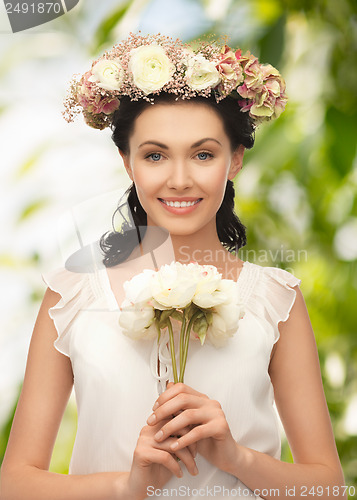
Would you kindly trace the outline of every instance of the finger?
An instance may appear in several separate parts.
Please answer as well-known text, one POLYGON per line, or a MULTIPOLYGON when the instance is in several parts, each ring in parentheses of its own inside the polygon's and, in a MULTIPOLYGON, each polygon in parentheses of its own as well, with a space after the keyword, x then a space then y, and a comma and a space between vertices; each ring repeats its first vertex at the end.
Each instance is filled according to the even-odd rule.
POLYGON ((171 444, 170 445, 170 450, 176 453, 183 448, 187 447, 194 443, 196 443, 201 440, 210 437, 214 434, 211 423, 210 424, 206 424, 194 427, 189 433, 183 436, 171 444))
MULTIPOLYGON (((182 432, 181 430, 193 425, 204 424, 206 419, 206 415, 202 411, 198 409, 188 409, 181 413, 177 416, 172 419, 162 426, 158 432, 154 435, 154 439, 159 442, 164 440, 172 435, 175 436, 182 432)), ((191 426, 189 431, 186 435, 190 434, 193 431, 191 426)))
POLYGON ((193 458, 195 458, 197 454, 197 442, 194 443, 189 445, 188 448, 189 449, 191 454, 193 458))
POLYGON ((190 474, 194 476, 198 474, 198 471, 196 463, 193 456, 189 450, 188 448, 184 448, 175 453, 175 454, 185 465, 190 474))
MULTIPOLYGON (((179 437, 183 436, 189 432, 192 428, 192 426, 188 426, 175 433, 170 435, 170 437, 179 437)), ((197 443, 194 443, 188 446, 188 448, 193 458, 195 458, 197 454, 197 443)))
MULTIPOLYGON (((198 471, 196 463, 192 454, 188 448, 183 448, 173 455, 173 456, 182 461, 186 466, 189 472, 193 475, 197 475, 198 471)), ((147 444, 148 446, 172 453, 173 453, 170 446, 178 439, 170 437, 164 441, 159 443, 150 440, 147 444)))
MULTIPOLYGON (((180 437, 186 434, 191 430, 192 426, 187 426, 185 427, 180 429, 175 432, 172 432, 170 436, 176 437, 180 437)), ((162 428, 161 426, 160 429, 162 428)))
POLYGON ((182 413, 185 409, 201 408, 206 405, 214 408, 212 400, 202 398, 195 395, 190 394, 186 393, 180 393, 175 396, 169 400, 163 403, 158 407, 154 411, 147 420, 148 425, 153 425, 161 420, 177 414, 182 413))
MULTIPOLYGON (((170 437, 180 437, 188 433, 192 428, 192 426, 188 426, 171 435, 170 437)), ((194 443, 190 445, 189 444, 188 448, 190 451, 193 458, 195 458, 197 454, 197 443, 194 443)))
POLYGON ((154 410, 154 406, 158 407, 175 396, 180 393, 185 393, 201 397, 206 399, 210 399, 206 395, 195 390, 191 387, 183 383, 175 383, 169 382, 165 391, 159 396, 153 407, 154 410))
POLYGON ((179 464, 175 459, 171 453, 166 451, 154 448, 148 448, 145 454, 147 459, 151 463, 156 463, 164 466, 171 472, 179 478, 183 476, 182 470, 179 464))

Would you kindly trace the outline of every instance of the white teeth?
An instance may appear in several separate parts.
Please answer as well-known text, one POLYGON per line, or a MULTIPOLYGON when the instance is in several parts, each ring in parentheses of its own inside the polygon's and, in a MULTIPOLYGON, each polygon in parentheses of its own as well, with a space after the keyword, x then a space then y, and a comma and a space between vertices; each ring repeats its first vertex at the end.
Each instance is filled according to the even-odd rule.
POLYGON ((192 201, 182 201, 184 202, 174 201, 176 202, 171 201, 161 200, 167 205, 173 207, 178 207, 176 208, 182 207, 186 207, 191 206, 197 203, 200 200, 192 201))

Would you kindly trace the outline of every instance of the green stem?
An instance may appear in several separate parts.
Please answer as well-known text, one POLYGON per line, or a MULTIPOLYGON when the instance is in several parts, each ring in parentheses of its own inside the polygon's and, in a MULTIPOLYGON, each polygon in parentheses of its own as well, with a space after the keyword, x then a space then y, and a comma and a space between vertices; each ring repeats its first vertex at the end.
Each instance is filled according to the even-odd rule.
POLYGON ((170 349, 172 361, 174 379, 174 383, 178 382, 177 372, 176 361, 175 352, 174 339, 171 321, 170 322, 170 318, 167 318, 167 324, 169 331, 170 345, 170 349))
POLYGON ((180 373, 183 362, 183 358, 184 344, 184 338, 186 323, 186 311, 187 310, 183 309, 183 319, 180 332, 180 373))
POLYGON ((160 339, 161 335, 161 330, 159 326, 159 323, 157 319, 153 320, 155 321, 155 325, 158 333, 157 343, 159 344, 160 339))
POLYGON ((183 363, 180 370, 180 377, 179 382, 183 382, 185 369, 187 360, 188 349, 190 334, 191 328, 193 324, 193 323, 198 315, 201 314, 201 310, 197 310, 192 316, 187 327, 185 338, 185 342, 183 359, 183 363))

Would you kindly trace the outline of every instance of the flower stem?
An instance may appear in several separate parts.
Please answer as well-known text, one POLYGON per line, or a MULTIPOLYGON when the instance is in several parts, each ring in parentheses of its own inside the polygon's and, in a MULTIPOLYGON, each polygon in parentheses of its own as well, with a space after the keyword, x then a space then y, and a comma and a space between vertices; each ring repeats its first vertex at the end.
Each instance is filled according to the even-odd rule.
POLYGON ((190 335, 191 327, 192 327, 193 323, 198 315, 201 314, 201 310, 197 310, 192 316, 187 327, 185 334, 185 341, 183 357, 183 362, 181 366, 180 367, 180 375, 179 382, 183 382, 185 369, 187 360, 188 348, 190 335))
POLYGON ((183 318, 180 333, 180 374, 181 372, 181 368, 183 364, 184 344, 184 339, 186 323, 186 311, 187 310, 183 309, 183 318))
POLYGON ((169 316, 167 319, 167 324, 169 331, 170 345, 170 349, 172 361, 174 379, 174 383, 178 382, 177 372, 176 361, 175 353, 174 338, 173 333, 172 326, 169 316))
POLYGON ((157 343, 159 344, 160 339, 161 335, 161 330, 159 326, 159 323, 157 319, 153 320, 155 321, 155 325, 158 333, 157 343))

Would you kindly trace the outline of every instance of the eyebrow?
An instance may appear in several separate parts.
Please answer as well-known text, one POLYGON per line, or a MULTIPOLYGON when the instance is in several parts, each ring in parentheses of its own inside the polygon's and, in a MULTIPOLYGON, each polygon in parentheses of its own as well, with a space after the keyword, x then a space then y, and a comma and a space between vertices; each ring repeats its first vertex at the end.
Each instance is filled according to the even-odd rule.
MULTIPOLYGON (((192 149, 198 147, 204 143, 208 141, 213 141, 222 146, 222 145, 217 139, 213 138, 204 138, 194 143, 191 147, 192 149)), ((149 140, 144 142, 139 145, 139 148, 143 147, 142 146, 150 144, 151 145, 155 145, 163 149, 169 149, 168 146, 159 142, 149 140)))

